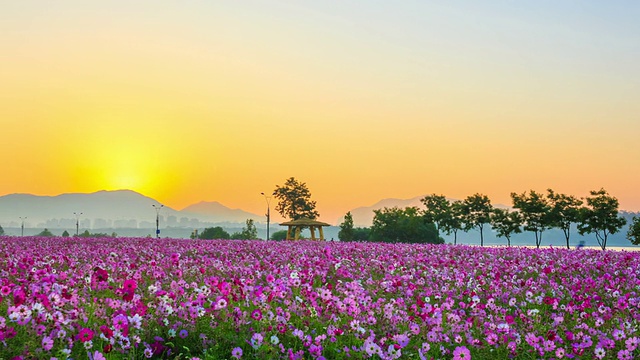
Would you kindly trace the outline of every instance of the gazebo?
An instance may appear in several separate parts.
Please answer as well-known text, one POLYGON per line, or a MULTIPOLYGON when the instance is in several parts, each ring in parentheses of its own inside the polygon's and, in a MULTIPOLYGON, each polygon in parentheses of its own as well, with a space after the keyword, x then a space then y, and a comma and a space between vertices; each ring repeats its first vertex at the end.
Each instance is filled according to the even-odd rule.
POLYGON ((280 226, 288 226, 286 240, 299 240, 301 228, 308 227, 311 233, 311 240, 324 240, 324 236, 323 229, 324 226, 330 226, 330 224, 318 221, 308 218, 302 218, 297 220, 281 223, 280 226), (319 231, 319 239, 316 239, 315 232, 317 228, 319 231), (294 234, 291 233, 294 232, 294 234))

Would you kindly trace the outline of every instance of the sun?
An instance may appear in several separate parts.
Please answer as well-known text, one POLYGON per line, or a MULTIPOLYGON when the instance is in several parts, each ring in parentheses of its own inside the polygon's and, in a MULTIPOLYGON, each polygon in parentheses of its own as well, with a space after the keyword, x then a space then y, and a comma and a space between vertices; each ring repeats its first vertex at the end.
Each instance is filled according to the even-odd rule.
POLYGON ((108 180, 109 188, 111 188, 107 190, 117 190, 124 189, 131 190, 140 191, 142 182, 140 176, 137 174, 129 172, 123 172, 121 173, 111 174, 111 179, 108 180))
POLYGON ((106 146, 97 146, 87 147, 77 181, 96 190, 132 190, 144 194, 148 194, 154 191, 153 187, 159 185, 156 176, 161 165, 162 154, 143 144, 123 139, 119 139, 106 146))

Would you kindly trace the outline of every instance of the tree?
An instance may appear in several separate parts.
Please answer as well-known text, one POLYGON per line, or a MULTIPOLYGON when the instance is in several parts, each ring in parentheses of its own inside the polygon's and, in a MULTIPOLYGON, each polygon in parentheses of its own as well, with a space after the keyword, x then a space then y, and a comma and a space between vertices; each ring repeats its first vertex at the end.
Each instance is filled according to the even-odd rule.
POLYGON ((278 201, 276 209, 282 216, 291 220, 297 220, 301 218, 305 218, 316 219, 320 214, 315 210, 316 206, 316 202, 311 200, 311 194, 305 183, 299 182, 293 177, 290 177, 282 187, 277 185, 273 195, 278 201))
POLYGON ((559 193, 555 193, 552 189, 548 189, 547 197, 550 208, 549 215, 549 223, 551 227, 560 228, 563 232, 565 237, 567 249, 570 249, 570 233, 571 225, 578 222, 579 218, 580 208, 583 203, 583 201, 573 196, 563 194, 559 193))
POLYGON ((542 237, 543 231, 550 228, 550 217, 549 215, 551 208, 547 200, 543 195, 532 190, 531 189, 528 195, 525 191, 521 194, 511 193, 514 208, 519 209, 522 216, 524 230, 534 232, 535 236, 536 247, 539 248, 542 241, 542 237))
POLYGON ((1 225, 0 226, 0 236, 2 236, 6 233, 5 232, 1 225))
POLYGON ((416 243, 432 243, 436 244, 445 242, 438 235, 436 228, 434 224, 425 222, 424 217, 420 215, 420 210, 415 207, 408 207, 404 209, 396 207, 374 210, 374 217, 369 240, 395 243, 399 242, 416 243))
POLYGON ((627 239, 629 239, 633 245, 640 245, 640 218, 634 216, 630 225, 629 229, 627 233, 627 239))
POLYGON ((483 229, 485 224, 490 223, 491 219, 491 215, 493 208, 489 199, 486 195, 478 194, 470 195, 464 200, 460 206, 460 210, 462 215, 462 220, 464 223, 464 229, 469 230, 475 228, 480 231, 481 246, 483 246, 483 229))
POLYGON ((43 231, 36 235, 36 236, 45 237, 54 237, 55 235, 50 231, 46 228, 43 231))
POLYGON ((78 235, 80 236, 78 237, 92 237, 92 234, 87 230, 86 230, 78 235))
POLYGON ((353 218, 350 212, 347 212, 344 218, 344 220, 340 225, 340 230, 338 233, 338 238, 342 241, 349 242, 354 240, 354 227, 353 218))
POLYGON ((218 226, 217 227, 205 228, 199 236, 200 239, 229 239, 230 237, 229 233, 225 231, 222 227, 218 226))
POLYGON ((257 229, 254 223, 254 219, 248 219, 247 218, 245 227, 242 228, 241 232, 237 232, 231 235, 230 238, 234 239, 253 240, 258 238, 257 233, 257 229))
POLYGON ((442 221, 440 225, 442 230, 449 236, 452 232, 454 236, 454 245, 457 244, 457 232, 464 228, 463 218, 463 214, 462 201, 457 201, 451 202, 450 216, 446 218, 442 221))
POLYGON ((496 231, 498 237, 506 237, 509 248, 511 245, 510 238, 513 234, 522 232, 521 228, 522 222, 522 218, 519 212, 515 211, 511 211, 504 209, 495 208, 492 213, 491 218, 491 224, 492 228, 496 231))
POLYGON ((626 220, 620 216, 618 211, 619 203, 617 198, 610 196, 604 188, 597 191, 590 191, 591 196, 586 198, 587 207, 581 208, 579 217, 578 230, 580 234, 590 233, 594 233, 601 248, 605 250, 607 245, 608 235, 617 233, 626 223, 626 220))
POLYGON ((287 230, 280 230, 273 232, 271 235, 271 240, 276 240, 280 241, 281 240, 285 240, 287 235, 287 230))
POLYGON ((353 235, 354 242, 355 241, 369 241, 370 237, 371 229, 366 227, 356 227, 358 228, 354 228, 353 235))
POLYGON ((443 223, 447 221, 451 216, 451 204, 444 195, 431 194, 419 200, 424 204, 425 208, 423 215, 425 217, 425 221, 432 223, 434 223, 439 235, 443 223))
POLYGON ((70 235, 68 231, 66 230, 62 233, 62 237, 69 237, 70 235))

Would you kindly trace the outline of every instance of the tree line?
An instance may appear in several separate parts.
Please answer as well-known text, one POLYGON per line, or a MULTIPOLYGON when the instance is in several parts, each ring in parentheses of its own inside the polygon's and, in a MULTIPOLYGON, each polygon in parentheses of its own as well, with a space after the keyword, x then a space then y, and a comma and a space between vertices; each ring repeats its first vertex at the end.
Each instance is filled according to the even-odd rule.
MULTIPOLYGON (((340 227, 339 237, 341 241, 365 241, 442 243, 441 233, 453 236, 456 245, 458 231, 478 230, 480 237, 480 245, 484 246, 484 229, 489 226, 495 230, 497 235, 506 239, 507 245, 511 246, 511 235, 525 231, 531 232, 534 236, 536 247, 539 248, 545 231, 556 227, 563 232, 567 248, 569 248, 572 225, 577 225, 578 232, 582 235, 590 233, 594 235, 600 247, 605 250, 610 235, 618 232, 626 223, 626 219, 619 215, 619 202, 604 189, 590 191, 590 195, 584 199, 561 193, 548 189, 546 193, 540 193, 533 190, 521 193, 511 193, 512 210, 493 207, 488 196, 481 194, 470 195, 463 200, 450 201, 443 195, 432 194, 420 199, 425 208, 421 210, 416 207, 398 208, 385 208, 374 211, 373 225, 369 228, 354 228, 351 212, 347 213, 340 227)), ((627 237, 633 244, 640 245, 640 219, 634 216, 627 237)))

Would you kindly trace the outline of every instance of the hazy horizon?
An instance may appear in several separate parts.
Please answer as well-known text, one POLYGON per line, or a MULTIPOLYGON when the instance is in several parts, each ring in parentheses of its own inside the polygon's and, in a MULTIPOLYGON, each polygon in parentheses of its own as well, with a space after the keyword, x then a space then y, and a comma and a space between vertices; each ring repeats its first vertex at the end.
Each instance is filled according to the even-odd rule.
POLYGON ((476 192, 488 195, 494 203, 510 204, 510 192, 553 190, 581 197, 602 187, 619 200, 621 210, 640 211, 640 141, 640 101, 640 2, 484 2, 428 3, 413 1, 398 3, 365 3, 332 1, 187 3, 160 1, 94 3, 74 0, 63 3, 27 0, 2 4, 0 15, 0 45, 3 49, 0 71, 0 116, 3 175, 0 179, 0 195, 22 193, 49 196, 66 193, 90 193, 102 190, 131 189, 177 209, 202 201, 213 201, 261 215, 267 206, 260 192, 269 193, 291 176, 308 185, 322 218, 332 221, 355 207, 369 206, 385 198, 407 199, 433 193, 461 199, 476 192))

